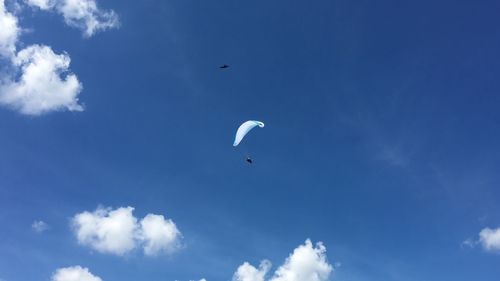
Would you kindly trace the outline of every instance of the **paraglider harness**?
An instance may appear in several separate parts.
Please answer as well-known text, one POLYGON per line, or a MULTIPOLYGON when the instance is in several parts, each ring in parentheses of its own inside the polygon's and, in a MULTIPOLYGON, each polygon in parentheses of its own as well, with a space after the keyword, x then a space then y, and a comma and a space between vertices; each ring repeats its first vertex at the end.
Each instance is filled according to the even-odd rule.
POLYGON ((253 164, 253 160, 248 156, 246 158, 246 162, 250 164, 253 164))

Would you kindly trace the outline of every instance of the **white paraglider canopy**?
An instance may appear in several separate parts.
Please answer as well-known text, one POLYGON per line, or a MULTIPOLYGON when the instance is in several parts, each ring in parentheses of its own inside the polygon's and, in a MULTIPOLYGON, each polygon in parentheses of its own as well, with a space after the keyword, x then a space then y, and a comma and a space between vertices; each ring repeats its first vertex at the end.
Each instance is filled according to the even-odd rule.
POLYGON ((251 120, 249 120, 240 125, 236 133, 235 139, 233 145, 235 148, 240 143, 247 133, 255 127, 258 126, 261 128, 265 127, 264 126, 264 123, 259 121, 251 120))

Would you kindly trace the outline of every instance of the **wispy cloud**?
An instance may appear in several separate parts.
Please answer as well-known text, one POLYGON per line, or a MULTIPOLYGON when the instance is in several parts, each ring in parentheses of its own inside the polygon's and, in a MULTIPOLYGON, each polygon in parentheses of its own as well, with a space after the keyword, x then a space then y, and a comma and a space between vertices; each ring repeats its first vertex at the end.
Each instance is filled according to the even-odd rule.
POLYGON ((337 120, 341 126, 344 126, 346 132, 352 131, 354 134, 362 136, 362 144, 366 146, 374 159, 380 161, 396 168, 406 168, 410 167, 413 161, 419 145, 417 139, 413 137, 409 137, 407 131, 403 130, 397 132, 389 132, 383 128, 382 124, 378 122, 374 116, 368 113, 362 112, 355 114, 339 114, 337 120))
POLYGON ((4 0, 0 0, 0 57, 8 57, 12 56, 15 52, 16 48, 16 43, 21 31, 18 25, 18 19, 13 14, 8 12, 6 9, 4 0))
POLYGON ((119 20, 117 14, 112 10, 103 10, 99 8, 95 0, 26 0, 26 3, 31 6, 43 10, 56 12, 62 16, 67 25, 78 28, 84 33, 84 36, 89 37, 93 36, 97 32, 112 28, 117 28, 119 25, 119 20))
POLYGON ((401 167, 403 168, 408 166, 410 162, 410 156, 408 151, 404 149, 400 146, 393 145, 389 145, 380 145, 379 150, 378 156, 377 158, 393 166, 397 167, 401 167))
POLYGON ((474 248, 477 244, 478 242, 471 238, 469 238, 465 240, 461 243, 461 247, 464 248, 474 248))
POLYGON ((47 231, 49 229, 49 225, 43 221, 34 221, 31 226, 34 231, 38 233, 41 233, 47 231))
POLYGON ((101 252, 120 256, 130 252, 138 247, 142 247, 145 255, 152 256, 174 252, 180 247, 180 241, 182 236, 175 223, 161 215, 149 214, 139 221, 133 214, 134 207, 122 207, 114 210, 110 208, 99 208, 93 212, 86 211, 73 216, 72 223, 75 234, 79 243, 101 252))

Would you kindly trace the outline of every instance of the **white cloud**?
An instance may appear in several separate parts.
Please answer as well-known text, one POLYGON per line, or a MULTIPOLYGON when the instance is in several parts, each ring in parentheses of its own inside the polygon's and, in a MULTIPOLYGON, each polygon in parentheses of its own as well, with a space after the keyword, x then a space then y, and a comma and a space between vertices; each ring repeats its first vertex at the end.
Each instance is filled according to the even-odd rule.
POLYGON ((86 37, 90 37, 97 32, 112 28, 117 28, 119 25, 119 20, 117 14, 112 10, 103 10, 98 7, 96 0, 26 0, 26 4, 45 10, 53 10, 62 15, 66 24, 81 29, 86 37))
POLYGON ((479 234, 479 242, 485 250, 490 251, 500 251, 500 228, 492 229, 488 228, 484 228, 479 234))
POLYGON ((35 221, 32 223, 32 227, 35 232, 40 233, 41 233, 49 229, 49 228, 48 224, 42 221, 35 221))
POLYGON ((26 3, 31 6, 36 7, 37 7, 43 10, 47 10, 53 7, 55 3, 55 0, 25 0, 26 3))
POLYGON ((118 255, 122 255, 130 251, 135 248, 135 235, 137 227, 137 219, 132 215, 133 207, 119 208, 115 210, 99 208, 95 211, 91 213, 86 211, 76 215, 73 219, 73 224, 79 244, 90 246, 101 253, 110 253, 118 255))
POLYGON ((17 40, 20 33, 20 29, 18 26, 18 20, 13 14, 9 13, 6 9, 4 0, 0 0, 0 56, 5 57, 10 57, 15 53, 17 40))
POLYGON ((72 266, 74 267, 61 268, 56 271, 53 275, 51 280, 54 281, 101 281, 103 280, 99 277, 94 275, 87 269, 89 268, 83 268, 80 266, 72 266))
POLYGON ((141 227, 141 232, 140 239, 144 241, 144 253, 147 255, 156 255, 162 253, 167 253, 177 248, 179 239, 181 235, 175 224, 171 219, 167 220, 161 215, 148 214, 140 223, 141 227))
POLYGON ((143 219, 139 221, 132 213, 135 208, 129 207, 114 210, 107 208, 99 208, 93 212, 85 212, 75 215, 72 221, 73 226, 77 239, 80 244, 88 246, 102 253, 106 253, 118 255, 123 255, 138 247, 142 247, 145 255, 155 255, 163 253, 170 253, 176 250, 180 244, 181 234, 174 222, 166 219, 160 215, 149 214, 143 219))
POLYGON ((233 277, 233 281, 264 281, 266 275, 271 268, 271 264, 268 260, 264 260, 260 262, 259 268, 255 268, 255 267, 246 262, 239 266, 236 272, 233 277))
MULTIPOLYGON (((284 264, 279 267, 269 281, 323 281, 327 280, 334 269, 333 266, 328 263, 326 255, 326 249, 322 243, 317 243, 314 247, 310 240, 306 240, 306 242, 295 249, 293 253, 288 257, 284 264)), ((238 268, 233 277, 233 281, 264 281, 266 275, 270 269, 271 265, 268 261, 264 260, 261 264, 258 269, 246 262, 238 268)))
MULTIPOLYGON (((4 0, 0 0, 0 56, 9 64, 3 64, 0 75, 0 105, 7 106, 25 115, 38 115, 52 111, 68 110, 73 111, 82 111, 83 107, 78 101, 78 96, 82 90, 82 86, 77 77, 69 72, 70 58, 67 53, 56 54, 51 47, 42 45, 31 45, 16 53, 16 46, 21 30, 18 26, 18 18, 7 11, 4 0)), ((51 1, 43 0, 27 0, 42 7, 50 5, 51 1)))
POLYGON ((75 74, 69 73, 70 57, 66 54, 56 54, 49 46, 36 45, 32 45, 18 52, 16 56, 11 59, 14 68, 20 73, 18 79, 7 78, 0 83, 0 104, 11 107, 23 114, 32 115, 38 115, 52 111, 66 110, 73 111, 82 111, 83 107, 78 102, 78 96, 82 89, 82 86, 75 74))
POLYGON ((465 240, 461 243, 461 247, 464 248, 475 248, 475 247, 478 243, 478 241, 473 240, 475 239, 469 238, 465 240))
POLYGON ((327 262, 326 253, 326 249, 322 243, 317 243, 314 248, 310 240, 306 240, 305 244, 297 247, 291 255, 287 259, 284 265, 283 265, 275 272, 275 276, 270 280, 275 281, 318 281, 327 280, 330 274, 333 270, 333 267, 327 262))

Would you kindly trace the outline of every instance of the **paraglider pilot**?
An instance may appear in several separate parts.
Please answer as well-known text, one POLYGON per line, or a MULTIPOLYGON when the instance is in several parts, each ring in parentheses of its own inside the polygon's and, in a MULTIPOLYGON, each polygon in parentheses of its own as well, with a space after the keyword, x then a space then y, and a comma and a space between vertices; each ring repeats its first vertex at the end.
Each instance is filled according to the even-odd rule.
MULTIPOLYGON (((262 128, 265 126, 263 122, 253 120, 249 120, 240 125, 240 126, 237 131, 236 134, 233 145, 234 147, 238 146, 247 133, 255 127, 259 127, 262 128)), ((247 163, 252 164, 253 160, 247 154, 246 161, 247 163)))

